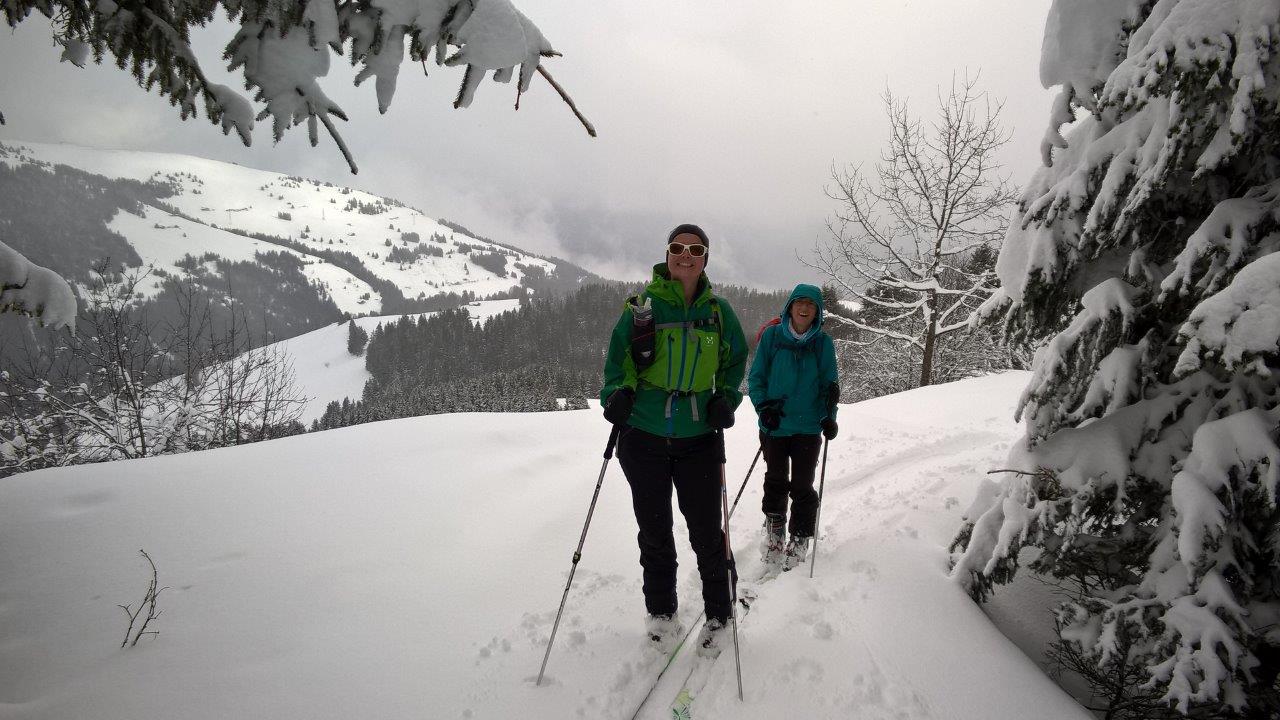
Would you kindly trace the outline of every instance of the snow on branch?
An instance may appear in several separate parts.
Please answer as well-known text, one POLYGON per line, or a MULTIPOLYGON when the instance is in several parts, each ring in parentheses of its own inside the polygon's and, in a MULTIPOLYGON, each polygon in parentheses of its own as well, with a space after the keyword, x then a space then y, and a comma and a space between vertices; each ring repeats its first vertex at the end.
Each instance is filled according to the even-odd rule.
POLYGON ((68 283, 60 276, 48 269, 34 264, 4 243, 0 241, 0 312, 12 311, 38 318, 42 324, 56 329, 65 325, 74 329, 77 310, 75 297, 68 283))
MULTIPOLYGON (((1117 278, 1112 278, 1089 290, 1081 300, 1081 308, 1067 328, 1037 350, 1033 366, 1033 375, 1018 404, 1017 418, 1028 417, 1034 429, 1033 440, 1042 437, 1059 428, 1064 421, 1080 419, 1072 411, 1081 400, 1078 392, 1063 394, 1064 382, 1082 368, 1095 368, 1106 357, 1113 366, 1118 360, 1105 355, 1110 339, 1127 333, 1135 313, 1135 301, 1140 294, 1139 290, 1117 278)), ((1111 367, 1111 372, 1124 371, 1119 367, 1111 367)))
POLYGON ((1253 529, 1274 527, 1277 517, 1276 493, 1280 475, 1280 448, 1275 444, 1280 408, 1265 411, 1255 408, 1202 425, 1195 433, 1191 452, 1174 478, 1171 490, 1173 514, 1171 531, 1153 554, 1152 568, 1142 586, 1146 594, 1157 597, 1175 587, 1182 591, 1158 617, 1162 643, 1169 648, 1166 659, 1151 668, 1151 684, 1167 687, 1164 699, 1186 714, 1192 703, 1219 701, 1240 711, 1244 707, 1245 683, 1259 662, 1250 649, 1257 632, 1246 618, 1250 613, 1235 589, 1271 551, 1253 529))
POLYGON ((1180 332, 1180 338, 1187 343, 1174 372, 1182 376, 1200 368, 1203 359, 1212 358, 1229 371, 1243 366, 1266 377, 1272 375, 1268 365, 1276 365, 1280 355, 1280 253, 1272 253, 1257 260, 1240 270, 1226 289, 1205 299, 1194 308, 1180 332))
POLYGON ((109 53, 120 68, 127 68, 146 91, 155 89, 177 106, 183 120, 196 114, 196 102, 203 99, 206 117, 228 134, 234 129, 245 145, 251 145, 254 122, 271 117, 274 140, 280 140, 286 130, 305 121, 313 147, 318 141, 318 127, 323 124, 355 174, 356 164, 332 119, 347 120, 346 112, 326 95, 318 82, 329 72, 330 54, 350 50, 351 63, 362 66, 355 78, 356 85, 373 76, 379 110, 385 113, 390 105, 407 48, 411 60, 422 62, 433 49, 437 65, 465 67, 453 107, 467 108, 486 73, 492 72, 495 82, 509 82, 519 67, 518 93, 527 92, 534 74, 540 72, 594 137, 596 132, 567 94, 541 66, 541 59, 559 55, 536 26, 508 0, 390 0, 373 3, 350 3, 337 0, 214 0, 196 5, 176 0, 143 3, 138 0, 5 0, 0 9, 13 27, 36 9, 53 19, 55 42, 64 47, 63 57, 81 66, 90 55, 97 61, 109 53), (240 70, 259 107, 235 90, 208 80, 190 44, 190 28, 210 24, 220 8, 240 26, 222 53, 231 71, 240 70))
POLYGON ((1280 236, 1271 238, 1269 246, 1257 247, 1257 239, 1280 231, 1280 180, 1252 189, 1241 198, 1229 198, 1218 203, 1186 242, 1185 248, 1177 255, 1175 268, 1161 284, 1161 302, 1173 294, 1187 295, 1194 289, 1190 286, 1215 293, 1231 275, 1262 252, 1275 249, 1280 243, 1280 236))

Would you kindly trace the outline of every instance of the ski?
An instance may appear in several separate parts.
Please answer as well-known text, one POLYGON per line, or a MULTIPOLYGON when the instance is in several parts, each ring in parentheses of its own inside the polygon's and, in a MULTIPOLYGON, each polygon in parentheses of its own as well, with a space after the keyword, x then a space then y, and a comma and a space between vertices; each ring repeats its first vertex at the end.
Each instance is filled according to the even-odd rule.
POLYGON ((693 633, 700 625, 703 614, 699 613, 695 620, 686 631, 668 655, 667 661, 655 677, 649 689, 641 699, 634 712, 630 717, 630 720, 637 720, 646 706, 650 698, 661 683, 663 678, 674 665, 682 650, 693 633))
MULTIPOLYGON (((689 669, 677 694, 670 706, 670 715, 673 720, 691 720, 691 706, 694 698, 710 678, 714 667, 724 651, 721 654, 711 658, 696 656, 693 665, 689 669)), ((751 595, 739 598, 739 611, 736 619, 740 624, 749 613, 756 600, 755 592, 747 591, 751 595)))
MULTIPOLYGON (((679 692, 688 695, 690 704, 694 694, 690 685, 694 673, 700 666, 713 664, 714 659, 703 658, 685 651, 691 637, 701 626, 704 613, 700 612, 671 652, 666 663, 661 669, 631 715, 627 717, 631 720, 638 720, 644 715, 652 700, 664 694, 658 692, 664 681, 680 677, 682 682, 678 687, 679 692)), ((779 576, 783 571, 781 566, 767 565, 761 567, 758 574, 753 573, 753 580, 739 583, 739 605, 741 609, 738 619, 742 619, 758 598, 758 586, 779 576)), ((669 706, 674 713, 676 702, 672 701, 669 706)), ((686 717, 689 710, 686 705, 686 717)), ((668 681, 667 686, 674 684, 668 681)))

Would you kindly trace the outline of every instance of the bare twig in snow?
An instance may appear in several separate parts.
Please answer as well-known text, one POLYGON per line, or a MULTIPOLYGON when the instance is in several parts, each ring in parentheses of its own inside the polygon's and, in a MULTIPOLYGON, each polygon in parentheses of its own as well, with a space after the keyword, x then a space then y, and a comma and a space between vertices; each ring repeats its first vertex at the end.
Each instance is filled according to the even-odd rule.
POLYGON ((158 576, 155 564, 150 555, 144 550, 139 550, 140 554, 147 560, 151 568, 151 580, 145 595, 135 611, 131 605, 118 605, 130 620, 121 647, 136 646, 142 635, 159 635, 158 631, 147 631, 150 622, 158 618, 163 613, 157 609, 158 596, 169 587, 158 587, 158 576), (134 627, 145 609, 146 615, 135 634, 134 627))

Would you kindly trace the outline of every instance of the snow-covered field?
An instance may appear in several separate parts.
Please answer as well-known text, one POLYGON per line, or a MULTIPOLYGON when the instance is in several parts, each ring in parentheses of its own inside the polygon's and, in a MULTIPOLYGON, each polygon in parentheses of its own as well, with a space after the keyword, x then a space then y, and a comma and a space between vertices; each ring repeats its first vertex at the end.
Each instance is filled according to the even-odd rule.
POLYGON ((340 310, 353 314, 377 314, 381 301, 369 284, 313 253, 328 250, 352 253, 377 277, 394 283, 407 298, 467 290, 481 297, 519 285, 526 272, 515 264, 553 272, 556 263, 457 233, 419 211, 355 189, 184 155, 90 148, 64 144, 13 142, 0 146, 0 161, 14 167, 32 163, 62 164, 107 177, 170 183, 177 193, 163 200, 194 221, 145 205, 145 218, 119 212, 108 227, 128 239, 145 263, 169 271, 188 253, 197 257, 209 251, 231 260, 252 260, 255 252, 271 250, 293 254, 305 260, 307 277, 326 289, 340 310), (506 255, 505 271, 499 274, 470 261, 469 255, 476 250, 506 255), (392 248, 432 247, 444 255, 418 255, 406 262, 386 262, 392 248), (296 251, 234 233, 228 229, 274 236, 300 243, 306 251, 296 251), (406 244, 402 237, 415 232, 420 241, 406 244))
MULTIPOLYGON (((348 328, 346 322, 341 322, 274 344, 268 348, 282 350, 284 355, 292 365, 299 390, 308 400, 299 420, 306 426, 320 417, 329 402, 349 398, 354 401, 361 397, 364 385, 371 376, 365 368, 365 356, 352 356, 347 349, 348 328)), ((464 307, 475 322, 482 323, 489 317, 518 308, 519 300, 503 300, 477 301, 464 307)), ((402 315, 355 318, 356 324, 370 334, 380 325, 398 322, 402 315)))
MULTIPOLYGON (((611 463, 543 687, 533 685, 597 475, 608 429, 596 410, 557 413, 440 415, 365 425, 222 450, 21 474, 0 485, 0 718, 456 718, 629 717, 655 666, 643 647, 640 578, 628 492, 616 462, 611 463), (137 604, 150 578, 140 547, 156 560, 161 585, 159 635, 120 650, 127 621, 117 604, 137 604)), ((1089 718, 998 630, 946 575, 946 545, 985 470, 999 465, 1018 432, 1008 416, 1027 375, 1010 373, 904 393, 841 408, 842 434, 831 443, 816 579, 803 568, 760 587, 760 599, 740 630, 746 702, 737 701, 732 655, 724 654, 693 710, 698 718, 1089 718)), ((744 577, 756 567, 760 480, 758 468, 734 520, 733 539, 744 577)), ((736 491, 757 446, 745 407, 728 436, 730 493, 736 491)), ((681 612, 690 623, 699 606, 691 552, 682 544, 681 612)))

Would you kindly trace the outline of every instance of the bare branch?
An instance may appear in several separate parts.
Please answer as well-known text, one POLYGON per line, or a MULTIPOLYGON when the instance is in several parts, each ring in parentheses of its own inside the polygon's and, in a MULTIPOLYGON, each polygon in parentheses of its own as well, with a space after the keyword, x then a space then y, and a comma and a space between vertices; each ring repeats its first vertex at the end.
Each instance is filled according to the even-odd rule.
POLYGON ((568 106, 587 131, 590 137, 597 137, 597 133, 594 127, 578 109, 576 105, 572 99, 562 87, 555 81, 547 70, 540 63, 537 68, 538 73, 542 75, 568 106))
POLYGON ((862 302, 863 309, 853 321, 860 332, 878 335, 922 351, 921 383, 930 382, 934 354, 941 338, 967 328, 967 316, 993 291, 992 250, 1006 231, 1015 189, 999 173, 995 154, 1012 136, 1000 123, 1003 105, 978 88, 979 73, 953 77, 949 88, 938 90, 936 116, 928 125, 911 113, 909 103, 886 89, 882 97, 889 129, 888 142, 875 169, 874 187, 860 167, 832 168, 833 184, 824 191, 838 206, 827 223, 829 239, 814 248, 810 265, 824 274, 834 286, 862 302))

